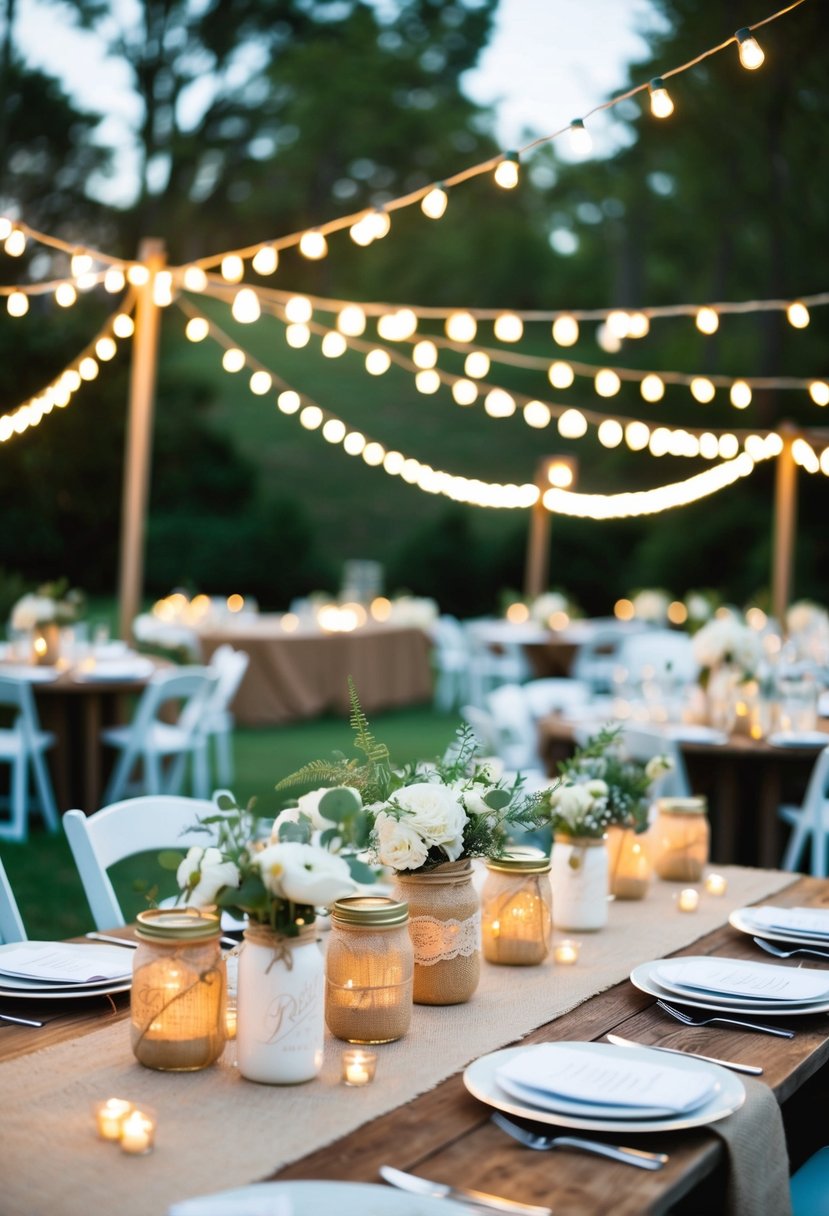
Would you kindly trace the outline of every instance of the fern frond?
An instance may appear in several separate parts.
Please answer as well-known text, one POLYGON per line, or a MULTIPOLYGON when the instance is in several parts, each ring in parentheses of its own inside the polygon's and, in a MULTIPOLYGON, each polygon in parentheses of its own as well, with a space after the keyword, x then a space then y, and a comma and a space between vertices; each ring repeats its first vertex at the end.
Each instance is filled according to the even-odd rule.
POLYGON ((291 788, 295 786, 314 783, 318 786, 332 786, 354 784, 357 767, 356 761, 343 761, 333 762, 325 760, 315 760, 308 763, 298 770, 279 781, 275 787, 277 791, 291 788))
POLYGON ((369 767, 386 766, 390 763, 390 756, 387 746, 377 741, 371 733, 368 721, 362 708, 353 678, 349 675, 348 682, 350 709, 350 724, 355 735, 354 746, 365 754, 369 767))

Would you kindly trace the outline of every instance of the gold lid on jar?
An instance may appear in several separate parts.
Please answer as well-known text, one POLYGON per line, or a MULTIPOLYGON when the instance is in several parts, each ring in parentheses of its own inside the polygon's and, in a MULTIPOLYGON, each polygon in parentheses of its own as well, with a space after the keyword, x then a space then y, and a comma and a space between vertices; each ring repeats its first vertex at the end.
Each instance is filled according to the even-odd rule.
POLYGON ((219 935, 221 928, 219 914, 193 907, 184 907, 172 909, 151 909, 138 913, 136 933, 139 938, 149 941, 169 942, 178 941, 193 942, 205 940, 219 935))
POLYGON ((707 797, 703 795, 697 795, 688 797, 664 797, 656 799, 659 813, 674 814, 707 814, 707 797))
POLYGON ((541 850, 526 846, 512 847, 501 857, 486 860, 486 868, 493 871, 518 874, 548 873, 551 867, 551 861, 549 856, 541 850))
POLYGON ((408 921, 408 904, 385 896, 359 895, 343 898, 335 901, 330 910, 332 923, 377 928, 401 925, 408 921))

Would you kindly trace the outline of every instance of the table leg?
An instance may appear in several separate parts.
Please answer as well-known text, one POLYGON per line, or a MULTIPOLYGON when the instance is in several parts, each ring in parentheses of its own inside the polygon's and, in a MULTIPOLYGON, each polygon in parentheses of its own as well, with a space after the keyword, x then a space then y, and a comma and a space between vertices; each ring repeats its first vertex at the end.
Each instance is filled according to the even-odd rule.
POLYGON ((779 866, 782 852, 780 840, 778 809, 782 801, 782 783, 780 763, 768 763, 759 793, 758 806, 759 821, 758 828, 758 864, 765 868, 774 868, 779 866))
POLYGON ((102 724, 101 703, 100 697, 94 694, 89 694, 84 699, 83 712, 84 716, 83 761, 83 795, 85 803, 83 808, 89 815, 99 808, 101 793, 101 750, 100 733, 102 724))
POLYGON ((712 820, 713 840, 712 859, 721 864, 734 864, 738 862, 737 853, 737 835, 738 782, 735 765, 722 761, 717 767, 717 771, 714 782, 714 802, 712 820))

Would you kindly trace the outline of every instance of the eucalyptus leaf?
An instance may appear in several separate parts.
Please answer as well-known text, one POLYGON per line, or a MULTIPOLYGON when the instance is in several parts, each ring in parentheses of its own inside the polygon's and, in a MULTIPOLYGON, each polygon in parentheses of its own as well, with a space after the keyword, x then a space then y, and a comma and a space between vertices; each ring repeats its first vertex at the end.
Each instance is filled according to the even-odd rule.
POLYGON ((327 790, 319 800, 319 812, 325 818, 339 823, 360 811, 362 807, 362 802, 358 794, 351 789, 344 787, 336 787, 327 790))
POLYGON ((365 863, 357 858, 352 856, 345 856, 352 877, 355 881, 361 884, 371 884, 375 882, 377 878, 375 871, 365 863))
POLYGON ((497 788, 493 788, 483 795, 482 801, 491 809, 495 811, 502 810, 510 804, 511 796, 509 792, 503 789, 497 788))

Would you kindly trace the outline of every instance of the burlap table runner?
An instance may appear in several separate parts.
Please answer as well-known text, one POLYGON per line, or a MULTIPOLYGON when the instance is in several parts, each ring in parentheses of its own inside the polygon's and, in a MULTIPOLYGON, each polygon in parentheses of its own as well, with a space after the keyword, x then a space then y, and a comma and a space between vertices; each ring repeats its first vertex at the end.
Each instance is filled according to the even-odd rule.
POLYGON ((343 1044, 329 1037, 321 1077, 307 1085, 289 1088, 261 1086, 244 1081, 235 1069, 232 1043, 217 1066, 192 1074, 162 1074, 142 1068, 131 1055, 128 1025, 122 1021, 85 1037, 0 1065, 0 1154, 3 1160, 0 1205, 4 1216, 88 1216, 89 1211, 114 1212, 119 1216, 163 1216, 173 1201, 255 1181, 427 1091, 477 1057, 505 1045, 627 977, 633 966, 680 949, 724 923, 729 909, 767 897, 792 882, 792 874, 722 866, 729 882, 726 900, 702 892, 697 914, 681 914, 675 907, 676 885, 656 882, 645 901, 612 904, 609 927, 594 935, 584 934, 580 962, 574 967, 501 968, 484 963, 480 987, 469 1004, 445 1007, 416 1006, 407 1038, 380 1048, 376 1082, 365 1088, 351 1089, 338 1084, 343 1044), (96 1139, 90 1111, 93 1101, 115 1096, 154 1107, 159 1121, 155 1153, 138 1159, 124 1155, 117 1146, 96 1139))

